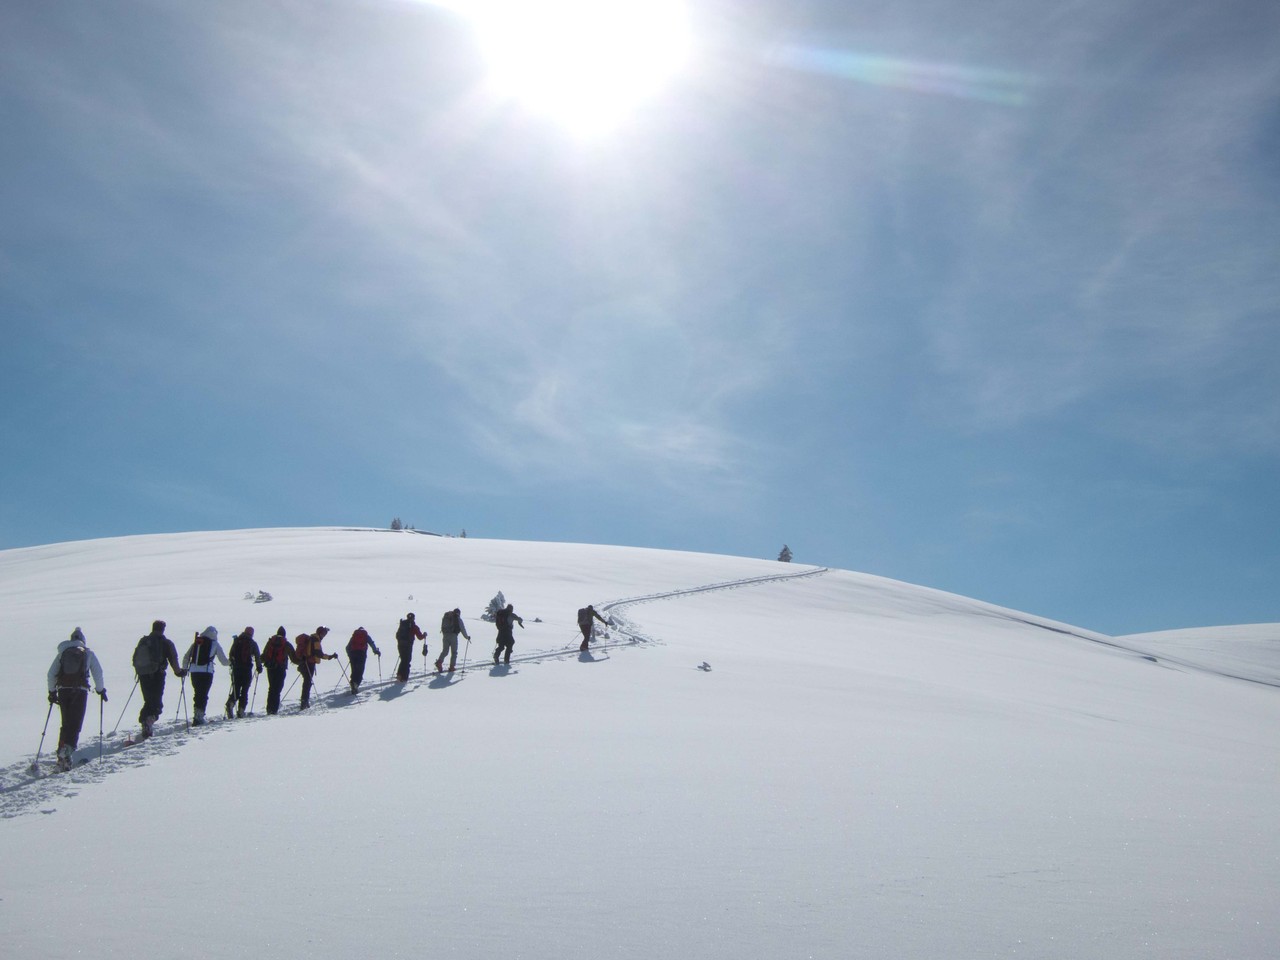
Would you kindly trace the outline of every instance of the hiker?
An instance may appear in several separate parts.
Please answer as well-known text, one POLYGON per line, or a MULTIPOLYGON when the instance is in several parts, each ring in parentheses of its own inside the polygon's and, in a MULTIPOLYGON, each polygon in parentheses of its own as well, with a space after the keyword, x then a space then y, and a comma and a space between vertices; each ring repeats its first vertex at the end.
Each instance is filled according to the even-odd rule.
POLYGON ((143 700, 139 718, 142 729, 141 738, 146 739, 152 735, 155 724, 163 713, 163 697, 166 679, 165 665, 171 668, 175 676, 185 678, 188 672, 179 665, 175 644, 164 635, 166 624, 161 620, 155 620, 149 634, 140 639, 133 656, 133 662, 143 700))
POLYGON ((374 654, 380 658, 380 651, 365 628, 361 626, 354 631, 346 647, 346 651, 349 659, 350 669, 349 681, 352 694, 357 693, 364 674, 367 659, 368 649, 372 648, 374 654))
POLYGON ((232 688, 227 700, 225 709, 227 718, 232 718, 233 704, 235 707, 235 717, 240 718, 245 716, 250 690, 255 672, 261 674, 263 666, 260 650, 254 636, 254 627, 246 626, 242 632, 234 637, 228 655, 231 662, 232 688))
POLYGON ((337 659, 337 654, 326 654, 322 648, 322 641, 329 631, 327 627, 321 625, 311 634, 301 634, 295 638, 295 649, 299 672, 303 681, 300 704, 300 710, 309 709, 310 696, 316 669, 320 660, 337 659))
POLYGON ((413 651, 414 639, 424 640, 423 652, 426 656, 426 635, 416 623, 414 613, 410 612, 400 622, 396 635, 400 660, 397 670, 397 679, 401 682, 406 682, 409 677, 413 651))
POLYGON ((294 647, 288 640, 284 626, 280 626, 277 631, 264 645, 261 655, 261 664, 265 666, 268 678, 268 687, 266 713, 273 715, 278 713, 282 691, 289 663, 298 664, 298 659, 294 647))
POLYGON ((212 686, 215 668, 214 657, 225 666, 229 666, 229 661, 218 641, 218 635, 215 627, 209 626, 195 636, 193 643, 183 657, 183 666, 191 676, 193 689, 193 712, 192 725, 197 726, 204 724, 210 690, 212 686))
POLYGON ((446 653, 450 654, 450 661, 448 669, 450 673, 455 672, 459 632, 470 642, 469 635, 462 620, 459 607, 443 615, 441 623, 442 647, 440 655, 435 662, 436 673, 442 672, 442 666, 446 653))
POLYGON ((61 724, 57 754, 57 768, 62 771, 70 769, 86 712, 91 675, 97 693, 104 703, 108 700, 102 670, 97 657, 88 647, 82 630, 78 626, 71 634, 69 639, 60 643, 47 677, 49 702, 60 706, 61 724))
POLYGON ((588 651, 589 643, 592 638, 593 620, 596 620, 607 626, 608 622, 598 614, 593 605, 589 605, 579 610, 577 614, 578 626, 584 636, 580 646, 580 651, 588 651))
POLYGON ((493 661, 496 666, 499 661, 499 657, 505 649, 504 663, 509 664, 514 642, 513 632, 514 624, 518 622, 522 629, 524 628, 523 619, 514 612, 513 605, 509 603, 504 608, 496 612, 494 621, 497 628, 497 645, 495 649, 493 661))

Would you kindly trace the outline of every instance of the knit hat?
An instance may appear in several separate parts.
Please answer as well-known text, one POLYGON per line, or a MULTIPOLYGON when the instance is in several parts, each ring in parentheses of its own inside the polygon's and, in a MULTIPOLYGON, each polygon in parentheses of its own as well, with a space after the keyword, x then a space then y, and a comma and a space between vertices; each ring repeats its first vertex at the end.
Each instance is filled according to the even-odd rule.
POLYGON ((70 640, 84 644, 88 643, 87 642, 84 635, 80 627, 76 627, 70 635, 70 640))

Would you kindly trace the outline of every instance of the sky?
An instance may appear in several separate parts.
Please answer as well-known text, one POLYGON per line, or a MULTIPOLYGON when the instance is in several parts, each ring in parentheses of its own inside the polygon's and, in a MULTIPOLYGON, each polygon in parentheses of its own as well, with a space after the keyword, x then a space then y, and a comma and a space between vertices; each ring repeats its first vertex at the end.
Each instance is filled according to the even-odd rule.
POLYGON ((519 13, 499 0, 226 0, 217 4, 69 0, 0 6, 0 548, 138 533, 257 527, 410 523, 423 530, 497 538, 613 543, 773 558, 786 543, 799 561, 900 578, 1114 634, 1280 620, 1280 390, 1280 6, 1262 2, 801 2, 619 3, 604 20, 561 0, 519 13))

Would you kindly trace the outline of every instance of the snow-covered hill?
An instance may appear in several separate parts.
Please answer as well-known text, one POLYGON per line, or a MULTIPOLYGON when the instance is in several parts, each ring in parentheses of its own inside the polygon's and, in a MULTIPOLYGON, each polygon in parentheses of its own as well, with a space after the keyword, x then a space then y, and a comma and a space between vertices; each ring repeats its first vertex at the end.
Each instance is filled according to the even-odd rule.
MULTIPOLYGON (((1113 639, 956 596, 859 574, 753 560, 624 548, 451 539, 384 531, 276 530, 125 538, 0 552, 0 640, 8 669, 0 677, 0 940, 8 957, 178 957, 757 958, 1195 957, 1273 958, 1280 943, 1274 900, 1280 857, 1273 817, 1280 799, 1280 690, 1219 675, 1211 659, 1166 661, 1140 638, 1113 639), (143 746, 120 746, 140 704, 130 696, 132 645, 158 616, 181 648, 208 623, 222 631, 331 628, 330 650, 363 624, 385 650, 381 670, 356 698, 340 691, 336 664, 321 667, 317 710, 261 716, 186 731, 179 714, 179 685, 170 679, 162 734, 143 746), (35 781, 26 774, 45 716, 43 680, 56 646, 76 625, 83 628, 108 674, 101 759, 96 709, 81 740, 85 767, 35 781), (391 684, 394 625, 407 610, 417 611, 436 654, 440 613, 460 605, 473 637, 466 673, 391 684), (493 628, 477 616, 500 589, 526 619, 510 669, 491 667, 493 628), (608 606, 619 624, 589 655, 578 654, 574 612, 587 602, 608 606)), ((225 697, 226 673, 220 671, 212 703, 225 697)))

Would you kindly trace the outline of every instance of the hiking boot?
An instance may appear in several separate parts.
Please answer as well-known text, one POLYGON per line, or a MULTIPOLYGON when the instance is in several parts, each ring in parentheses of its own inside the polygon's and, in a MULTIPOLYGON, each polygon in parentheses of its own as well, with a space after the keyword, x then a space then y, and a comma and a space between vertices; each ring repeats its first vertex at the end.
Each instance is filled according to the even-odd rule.
POLYGON ((233 718, 233 710, 232 701, 228 701, 225 708, 225 714, 228 719, 233 718))
POLYGON ((354 682, 350 682, 350 688, 351 692, 354 696, 358 691, 358 684, 354 682))
POLYGON ((246 712, 244 706, 237 706, 236 715, 237 718, 243 718, 246 712))
POLYGON ((455 672, 455 667, 454 665, 450 665, 449 669, 448 667, 448 672, 451 673, 455 672))
POLYGON ((143 719, 142 724, 142 729, 140 739, 146 739, 152 736, 154 731, 155 718, 149 717, 143 719))
POLYGON ((203 725, 205 722, 205 714, 203 710, 197 709, 194 714, 192 721, 192 725, 195 726, 203 725))
POLYGON ((442 661, 438 660, 435 663, 435 672, 439 673, 443 671, 442 661))
POLYGON ((499 659, 500 655, 499 651, 495 651, 493 658, 493 663, 495 666, 499 664, 499 659))
POLYGON ((72 765, 72 747, 67 744, 62 744, 57 751, 57 769, 61 771, 69 770, 72 765))

